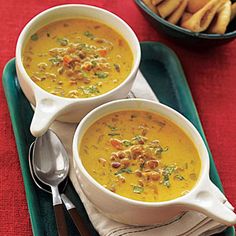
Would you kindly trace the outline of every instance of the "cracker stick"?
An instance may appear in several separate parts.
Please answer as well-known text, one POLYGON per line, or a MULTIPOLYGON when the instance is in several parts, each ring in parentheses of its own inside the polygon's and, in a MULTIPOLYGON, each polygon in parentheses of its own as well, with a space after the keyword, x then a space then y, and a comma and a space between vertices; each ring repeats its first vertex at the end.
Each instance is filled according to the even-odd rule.
POLYGON ((232 4, 231 7, 231 16, 230 21, 232 21, 236 16, 236 2, 232 4))
POLYGON ((151 0, 151 3, 155 6, 162 2, 164 0, 151 0))
POLYGON ((184 12, 186 8, 188 1, 189 0, 182 0, 181 2, 175 11, 168 17, 167 21, 171 22, 169 23, 177 24, 184 12))
POLYGON ((180 0, 168 0, 161 2, 157 7, 157 9, 161 17, 164 18, 168 17, 173 12, 174 12, 175 9, 179 6, 180 0))
POLYGON ((220 10, 216 15, 211 24, 208 30, 206 30, 210 33, 224 34, 226 31, 228 25, 230 21, 231 11, 231 2, 232 1, 228 0, 228 2, 227 2, 222 6, 220 10))
POLYGON ((195 13, 206 5, 210 0, 189 0, 189 2, 187 8, 187 12, 189 12, 193 14, 195 13))
POLYGON ((221 6, 229 0, 211 0, 210 2, 206 4, 203 8, 194 14, 187 20, 181 24, 182 27, 188 29, 193 32, 201 32, 206 30, 212 21, 215 15, 221 6))
POLYGON ((180 25, 187 20, 192 16, 192 14, 188 12, 184 12, 181 18, 180 25))
POLYGON ((151 3, 151 0, 143 0, 143 1, 147 7, 155 13, 158 14, 156 7, 151 3))

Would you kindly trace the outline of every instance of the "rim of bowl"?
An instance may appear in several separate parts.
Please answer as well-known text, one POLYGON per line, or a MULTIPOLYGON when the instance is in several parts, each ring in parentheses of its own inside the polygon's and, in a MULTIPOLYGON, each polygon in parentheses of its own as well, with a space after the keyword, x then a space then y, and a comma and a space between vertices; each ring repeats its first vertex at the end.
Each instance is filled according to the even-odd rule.
POLYGON ((136 4, 144 11, 150 16, 160 23, 174 30, 182 33, 191 36, 203 39, 227 39, 231 38, 236 37, 236 30, 223 34, 209 34, 205 33, 193 32, 189 30, 183 28, 179 26, 173 24, 160 17, 150 10, 145 4, 142 0, 135 0, 136 4))
MULTIPOLYGON (((179 202, 183 203, 187 199, 203 184, 204 184, 204 179, 208 176, 209 164, 209 155, 205 144, 201 136, 197 130, 190 121, 178 112, 170 107, 167 106, 161 103, 149 100, 135 98, 137 99, 122 99, 109 102, 105 104, 101 105, 88 113, 82 120, 77 127, 74 134, 72 148, 73 154, 73 158, 79 167, 83 174, 89 181, 92 184, 98 189, 113 198, 120 201, 124 201, 134 205, 147 207, 162 206, 176 204, 179 202), (112 192, 104 187, 93 178, 87 171, 83 165, 79 153, 78 142, 82 137, 78 135, 82 127, 87 120, 90 116, 94 116, 98 110, 102 110, 105 107, 109 106, 113 108, 109 114, 116 112, 116 109, 114 109, 116 103, 122 103, 124 102, 138 102, 151 103, 156 106, 156 105, 161 107, 171 112, 180 119, 181 119, 185 122, 187 126, 193 130, 198 139, 202 145, 204 153, 206 156, 203 166, 203 159, 204 158, 200 157, 201 162, 201 166, 200 173, 198 179, 196 183, 193 187, 188 193, 184 195, 170 200, 158 202, 147 202, 136 200, 131 199, 112 192)), ((178 124, 167 116, 161 115, 163 116, 171 121, 180 128, 178 124)), ((93 118, 92 124, 98 120, 93 118)), ((195 142, 193 142, 197 150, 199 149, 195 144, 195 142)), ((190 138, 184 130, 182 131, 190 138)), ((159 113, 154 111, 153 111, 153 113, 159 113)), ((102 115, 99 119, 102 118, 102 115)))
MULTIPOLYGON (((114 93, 122 87, 134 77, 139 67, 140 62, 141 58, 141 50, 140 45, 138 39, 136 35, 130 26, 122 19, 118 16, 111 12, 102 8, 90 5, 84 4, 62 4, 64 5, 55 6, 41 12, 35 16, 25 25, 18 38, 16 48, 16 63, 25 80, 27 80, 34 89, 38 89, 42 93, 48 96, 46 97, 51 97, 55 99, 60 99, 69 101, 73 102, 80 101, 80 102, 85 101, 91 101, 105 97, 110 95, 114 93), (62 8, 68 8, 74 7, 81 8, 88 8, 96 10, 108 15, 112 17, 117 21, 118 21, 125 26, 127 30, 132 36, 132 40, 135 46, 137 53, 136 58, 132 51, 133 57, 133 63, 132 68, 129 74, 121 84, 111 90, 107 91, 107 92, 97 96, 85 98, 70 98, 58 96, 50 93, 43 89, 34 82, 30 78, 23 65, 22 58, 22 50, 23 50, 22 46, 28 31, 32 26, 33 23, 39 19, 44 17, 45 14, 51 14, 55 10, 62 8)), ((111 28, 120 34, 120 31, 111 25, 109 25, 105 22, 103 23, 111 28)), ((121 35, 127 42, 130 47, 130 44, 126 38, 122 35, 121 35)))

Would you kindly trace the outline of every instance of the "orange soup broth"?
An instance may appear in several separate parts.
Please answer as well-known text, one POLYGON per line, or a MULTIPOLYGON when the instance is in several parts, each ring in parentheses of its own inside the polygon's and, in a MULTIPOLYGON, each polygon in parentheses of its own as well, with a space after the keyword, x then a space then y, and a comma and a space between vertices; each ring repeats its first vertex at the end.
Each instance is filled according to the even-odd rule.
POLYGON ((156 114, 140 111, 121 111, 105 116, 97 121, 89 127, 82 139, 79 149, 80 157, 85 168, 94 179, 106 188, 122 196, 136 200, 150 202, 158 202, 165 201, 177 198, 189 192, 195 185, 199 176, 201 168, 201 161, 197 150, 193 143, 183 131, 173 123, 165 118, 156 114), (129 150, 146 147, 152 150, 150 155, 146 160, 142 156, 145 152, 137 157, 131 152, 131 158, 129 150), (128 156, 120 158, 116 155, 126 151, 128 156), (114 162, 121 163, 119 167, 114 168, 114 162), (122 163, 125 157, 126 162, 122 163), (143 165, 143 158, 145 162, 143 165))
POLYGON ((48 92, 59 96, 73 98, 84 98, 96 96, 103 94, 113 89, 122 83, 130 73, 133 65, 133 54, 126 40, 117 32, 108 26, 99 22, 87 19, 80 18, 78 19, 71 19, 54 22, 42 28, 32 35, 25 47, 23 54, 23 64, 28 74, 35 83, 48 92))

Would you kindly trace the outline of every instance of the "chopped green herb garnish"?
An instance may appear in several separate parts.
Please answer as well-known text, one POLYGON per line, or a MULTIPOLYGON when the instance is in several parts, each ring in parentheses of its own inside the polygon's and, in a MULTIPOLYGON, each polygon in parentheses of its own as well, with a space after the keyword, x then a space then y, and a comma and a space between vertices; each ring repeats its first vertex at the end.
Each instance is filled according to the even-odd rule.
POLYGON ((31 35, 31 40, 35 41, 38 40, 39 36, 38 38, 38 34, 34 33, 36 34, 31 35))
POLYGON ((95 61, 91 61, 93 67, 96 67, 97 66, 97 62, 95 61))
POLYGON ((92 39, 94 38, 94 36, 91 32, 87 31, 83 33, 85 34, 84 35, 89 38, 92 39))
POLYGON ((164 152, 168 151, 168 147, 164 147, 164 148, 160 146, 159 146, 157 147, 156 147, 154 152, 155 152, 156 155, 160 155, 163 151, 164 152))
POLYGON ((58 57, 52 57, 54 58, 50 58, 49 60, 52 64, 53 65, 59 65, 62 61, 62 59, 58 57))
POLYGON ((131 139, 134 141, 140 144, 144 144, 147 139, 144 137, 140 135, 138 135, 133 138, 131 139))
POLYGON ((162 152, 165 152, 169 150, 169 147, 167 146, 163 148, 162 147, 162 152))
POLYGON ((136 136, 132 139, 136 141, 141 141, 142 139, 143 138, 139 135, 136 136))
POLYGON ((181 181, 185 179, 183 176, 179 175, 175 175, 174 178, 181 181))
POLYGON ((128 174, 132 173, 132 170, 129 168, 122 168, 116 172, 115 175, 116 175, 124 173, 128 173, 128 174))
POLYGON ((140 186, 135 186, 137 185, 133 186, 133 192, 139 194, 143 192, 144 190, 144 188, 140 186))
POLYGON ((110 131, 114 131, 118 130, 118 128, 114 126, 112 126, 108 124, 107 126, 112 130, 110 131))
POLYGON ((109 136, 119 136, 121 134, 119 133, 108 133, 109 136))
POLYGON ((62 46, 67 46, 69 42, 69 40, 65 38, 58 38, 57 40, 60 44, 62 46))
POLYGON ((165 177, 164 175, 163 184, 163 185, 169 188, 170 186, 169 176, 167 174, 165 177))
POLYGON ((176 169, 176 165, 169 165, 171 166, 166 166, 163 171, 163 175, 171 175, 176 169))
POLYGON ((113 64, 116 71, 119 72, 120 72, 120 66, 117 64, 113 64))
POLYGON ((108 77, 108 72, 96 72, 95 74, 98 78, 103 79, 107 77, 108 77))
POLYGON ((122 143, 125 147, 128 147, 133 145, 131 141, 127 140, 123 140, 122 143))
POLYGON ((91 86, 83 88, 82 91, 83 89, 84 94, 95 94, 100 93, 100 92, 97 87, 98 86, 92 85, 91 86))
POLYGON ((140 170, 142 171, 144 169, 145 163, 146 162, 144 162, 140 164, 140 170))
POLYGON ((171 166, 166 166, 163 170, 162 174, 163 176, 163 182, 162 180, 163 185, 169 188, 170 186, 169 176, 175 171, 177 167, 175 166, 177 165, 169 165, 171 166))
POLYGON ((84 43, 79 43, 78 48, 79 49, 81 50, 82 49, 86 48, 86 44, 84 43))
POLYGON ((88 73, 84 72, 82 72, 82 74, 84 78, 88 78, 89 77, 88 73))

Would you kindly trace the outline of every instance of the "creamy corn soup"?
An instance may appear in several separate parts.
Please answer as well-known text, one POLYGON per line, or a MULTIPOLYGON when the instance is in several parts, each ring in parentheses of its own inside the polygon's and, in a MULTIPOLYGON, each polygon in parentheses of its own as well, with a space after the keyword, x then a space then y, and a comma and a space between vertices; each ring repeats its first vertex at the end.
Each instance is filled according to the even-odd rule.
POLYGON ((130 47, 124 38, 116 31, 102 23, 87 19, 67 19, 69 20, 58 21, 50 24, 42 28, 32 35, 27 43, 23 53, 23 63, 26 70, 31 79, 44 90, 55 95, 71 98, 84 98, 96 96, 107 92, 113 89, 123 82, 130 73, 133 63, 133 56, 130 47))
POLYGON ((186 194, 191 190, 196 183, 200 174, 201 164, 200 158, 197 150, 193 143, 183 131, 172 122, 156 114, 142 111, 121 111, 106 116, 100 119, 88 128, 83 137, 79 147, 79 154, 85 168, 94 179, 106 188, 113 192, 125 197, 136 200, 151 202, 171 200, 186 194))

